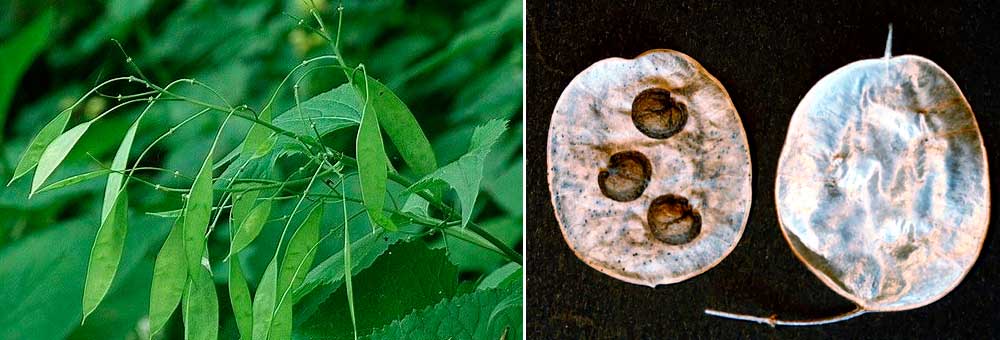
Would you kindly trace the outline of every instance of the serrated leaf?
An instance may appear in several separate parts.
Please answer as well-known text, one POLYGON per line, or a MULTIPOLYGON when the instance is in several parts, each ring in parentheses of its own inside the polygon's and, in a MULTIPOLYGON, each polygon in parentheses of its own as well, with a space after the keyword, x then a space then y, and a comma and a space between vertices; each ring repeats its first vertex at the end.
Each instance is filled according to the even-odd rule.
POLYGON ((213 203, 212 174, 212 157, 210 151, 192 185, 184 210, 183 238, 189 273, 193 273, 197 269, 202 267, 202 259, 204 255, 206 239, 205 235, 210 219, 213 203))
POLYGON ((219 324, 219 305, 211 271, 202 265, 190 274, 183 301, 184 305, 183 317, 184 315, 185 339, 192 340, 214 340, 218 338, 219 324))
POLYGON ((476 128, 471 139, 469 151, 457 160, 441 168, 412 185, 407 191, 414 192, 431 188, 437 183, 444 182, 451 186, 457 193, 461 204, 462 226, 466 225, 470 218, 479 192, 483 171, 483 163, 494 145, 506 128, 506 121, 498 120, 492 120, 476 128))
POLYGON ((252 339, 253 321, 253 313, 248 285, 240 263, 239 256, 231 258, 229 264, 229 293, 234 316, 236 320, 241 339, 252 339))
POLYGON ((175 222, 170 231, 156 258, 154 266, 153 277, 150 294, 149 319, 150 334, 155 335, 161 331, 180 302, 188 280, 188 274, 183 239, 183 217, 179 217, 175 222))
POLYGON ((410 314, 400 320, 395 321, 370 335, 368 339, 500 339, 506 334, 508 339, 520 339, 522 323, 520 303, 522 297, 520 284, 512 284, 505 287, 494 289, 480 290, 443 301, 431 307, 410 314))
MULTIPOLYGON (((458 284, 458 270, 448 259, 443 249, 430 249, 421 241, 413 241, 393 245, 369 267, 354 277, 354 297, 357 320, 358 335, 369 334, 372 330, 382 327, 416 309, 426 307, 455 294, 458 284)), ((345 287, 341 286, 329 299, 320 306, 321 313, 317 313, 295 330, 303 338, 352 339, 353 334, 345 287)))
MULTIPOLYGON (((386 185, 388 178, 388 171, 387 158, 384 148, 377 115, 372 108, 372 103, 368 101, 362 117, 356 141, 356 153, 363 200, 370 219, 374 225, 378 225, 395 232, 396 228, 383 214, 386 185)), ((362 98, 371 93, 370 89, 366 88, 364 82, 355 81, 354 86, 362 98)))
MULTIPOLYGON (((424 176, 437 169, 437 163, 434 152, 428 140, 416 119, 405 103, 387 87, 372 77, 368 77, 368 83, 371 108, 378 117, 379 123, 399 152, 403 159, 414 171, 419 176, 424 176)), ((358 92, 363 96, 365 92, 358 92)))
MULTIPOLYGON (((368 267, 380 256, 386 251, 389 246, 400 239, 399 233, 386 233, 383 229, 379 229, 352 242, 351 252, 352 256, 352 273, 355 274, 368 267)), ((318 265, 308 273, 302 285, 294 291, 294 301, 298 302, 308 294, 321 285, 334 285, 333 289, 338 288, 345 273, 343 250, 332 255, 318 265)), ((322 300, 326 300, 326 296, 321 296, 322 300)), ((325 294, 333 293, 332 290, 325 294)))
MULTIPOLYGON (((318 130, 320 137, 342 129, 360 125, 361 119, 361 102, 353 87, 349 84, 345 84, 334 89, 315 96, 301 103, 301 108, 293 107, 274 117, 271 123, 275 126, 299 135, 314 136, 318 130), (313 130, 313 122, 316 130, 313 130)), ((269 171, 272 164, 280 155, 304 151, 296 140, 284 135, 270 135, 270 129, 265 129, 267 140, 253 149, 245 143, 237 160, 225 170, 220 178, 232 178, 243 163, 249 161, 247 166, 242 173, 248 176, 258 176, 269 171), (261 154, 264 150, 268 150, 265 154, 261 154)))
POLYGON ((84 289, 83 302, 83 322, 94 311, 107 294, 116 274, 123 250, 127 231, 128 202, 127 195, 123 193, 117 197, 104 221, 98 229, 96 238, 91 251, 84 289))
POLYGON ((4 123, 7 119, 9 106, 18 86, 19 81, 32 62, 47 43, 55 16, 53 9, 48 9, 32 21, 15 35, 11 37, 0 46, 0 55, 5 59, 0 69, 0 137, 4 130, 4 123))
POLYGON ((65 158, 71 150, 90 126, 93 121, 89 121, 84 123, 80 124, 61 134, 46 146, 38 159, 34 177, 32 181, 32 188, 29 196, 33 195, 43 184, 65 158))

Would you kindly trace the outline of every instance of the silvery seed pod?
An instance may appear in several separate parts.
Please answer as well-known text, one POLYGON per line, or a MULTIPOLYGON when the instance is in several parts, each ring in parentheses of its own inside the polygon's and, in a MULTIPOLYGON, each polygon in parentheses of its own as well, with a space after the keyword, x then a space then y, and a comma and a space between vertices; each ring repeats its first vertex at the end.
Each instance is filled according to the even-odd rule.
POLYGON ((575 77, 561 95, 552 116, 548 142, 548 178, 557 219, 567 243, 576 256, 595 269, 626 282, 650 286, 679 282, 704 272, 717 264, 734 249, 743 232, 751 202, 751 167, 746 137, 740 118, 723 86, 692 58, 672 50, 652 50, 632 59, 611 58, 597 62, 575 77))
POLYGON ((986 151, 973 111, 953 79, 933 61, 914 55, 891 57, 891 31, 884 58, 856 61, 824 77, 806 94, 793 115, 778 166, 776 184, 776 203, 782 232, 797 257, 828 287, 858 305, 857 310, 834 318, 809 322, 786 322, 739 317, 774 324, 813 324, 846 319, 866 312, 907 310, 933 303, 955 288, 972 267, 984 243, 989 220, 990 198, 986 151))

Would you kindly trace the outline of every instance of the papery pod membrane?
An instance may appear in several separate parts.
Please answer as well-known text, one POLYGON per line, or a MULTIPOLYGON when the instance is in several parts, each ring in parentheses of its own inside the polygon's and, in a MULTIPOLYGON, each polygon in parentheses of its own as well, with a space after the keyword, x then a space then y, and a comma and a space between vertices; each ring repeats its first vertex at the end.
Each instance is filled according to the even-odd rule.
POLYGON ((622 281, 649 286, 679 282, 702 273, 715 266, 734 249, 744 230, 751 202, 751 167, 746 136, 739 116, 725 88, 695 60, 679 52, 668 50, 652 50, 632 59, 611 58, 597 62, 575 77, 561 95, 553 113, 548 138, 548 178, 553 206, 565 240, 576 256, 595 269, 622 281))
POLYGON ((990 209, 988 167, 982 137, 972 110, 954 80, 933 61, 914 55, 890 57, 887 49, 886 58, 856 61, 824 77, 809 91, 794 112, 779 163, 776 182, 776 203, 782 232, 798 258, 829 287, 867 311, 894 311, 916 308, 938 300, 957 286, 973 265, 981 249, 986 234, 990 209))

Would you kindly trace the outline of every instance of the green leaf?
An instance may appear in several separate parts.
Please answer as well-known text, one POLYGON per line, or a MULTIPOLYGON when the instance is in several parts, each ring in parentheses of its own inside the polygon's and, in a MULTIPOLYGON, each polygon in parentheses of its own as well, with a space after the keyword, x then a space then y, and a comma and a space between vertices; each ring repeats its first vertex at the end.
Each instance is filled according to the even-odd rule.
MULTIPOLYGON (((230 251, 228 258, 229 264, 229 290, 233 311, 241 338, 247 340, 252 339, 253 321, 253 314, 252 303, 246 278, 243 272, 239 256, 231 256, 237 252, 230 251)), ((259 191, 242 192, 236 196, 231 212, 232 225, 234 229, 232 233, 233 240, 246 224, 244 221, 250 216, 259 195, 259 191)))
POLYGON ((212 175, 212 156, 210 151, 195 179, 188 197, 184 212, 184 224, 183 233, 184 245, 189 271, 192 276, 194 271, 202 267, 202 260, 205 254, 206 240, 205 234, 209 225, 213 202, 212 175))
POLYGON ((126 339, 139 333, 136 326, 146 318, 148 312, 149 290, 154 259, 144 256, 133 271, 127 274, 122 271, 112 290, 101 303, 101 307, 88 317, 87 322, 74 330, 66 339, 71 340, 116 339, 126 339))
POLYGON ((319 229, 323 214, 323 205, 318 205, 311 211, 290 240, 278 275, 277 292, 277 305, 268 334, 268 339, 287 339, 291 337, 292 327, 292 307, 294 303, 292 292, 302 283, 310 268, 315 257, 315 253, 319 240, 319 229))
POLYGON ((150 295, 149 318, 150 334, 155 335, 161 331, 180 302, 188 279, 188 273, 184 249, 183 230, 183 217, 179 217, 175 222, 157 256, 155 261, 150 295))
MULTIPOLYGON (((272 288, 269 282, 266 286, 263 282, 257 292, 268 296, 261 297, 259 305, 255 300, 254 312, 255 316, 253 333, 256 339, 290 339, 292 330, 292 308, 293 304, 292 293, 296 287, 300 285, 308 271, 315 256, 316 247, 319 240, 319 228, 323 213, 322 205, 317 205, 308 215, 290 239, 279 268, 276 282, 272 288), (273 308, 270 312, 265 310, 269 306, 273 308), (258 322, 266 322, 258 326, 258 322), (265 312, 271 313, 268 317, 265 312)), ((265 272, 265 280, 270 280, 269 276, 274 274, 265 272)))
POLYGON ((523 269, 521 265, 511 262, 495 270, 480 281, 477 287, 480 290, 496 288, 505 282, 507 282, 513 278, 520 278, 523 274, 523 269))
MULTIPOLYGON (((371 96, 370 107, 378 116, 378 121, 382 128, 399 151, 403 159, 414 171, 419 176, 424 176, 434 171, 437 167, 434 151, 419 124, 410 110, 390 89, 372 77, 368 77, 369 92, 371 96)), ((360 94, 364 95, 364 89, 362 85, 360 94)))
POLYGON ((315 254, 317 244, 319 240, 319 230, 324 211, 322 203, 313 208, 291 238, 286 249, 278 277, 278 292, 282 294, 278 299, 284 299, 286 294, 291 301, 292 291, 302 284, 311 267, 315 254))
MULTIPOLYGON (((461 270, 482 273, 488 272, 508 261, 505 257, 494 252, 485 250, 480 246, 466 241, 448 238, 449 257, 461 270)), ((478 224, 485 230, 500 240, 508 246, 515 247, 522 239, 522 218, 518 216, 503 216, 482 221, 478 224)))
POLYGON ((30 23, 23 29, 0 46, 0 54, 4 61, 0 67, 0 138, 4 130, 4 123, 7 119, 9 106, 22 76, 42 49, 47 43, 54 20, 54 13, 53 9, 48 9, 30 23))
MULTIPOLYGON (((219 306, 211 271, 207 267, 200 266, 195 270, 190 272, 188 285, 185 290, 183 311, 185 331, 185 338, 191 340, 214 340, 218 338, 219 324, 219 306)), ((208 251, 203 249, 203 253, 208 251)))
POLYGON ((248 191, 246 192, 242 192, 235 194, 233 204, 230 213, 231 222, 235 226, 230 236, 234 236, 238 231, 237 229, 250 214, 251 210, 256 206, 256 202, 259 196, 260 191, 248 191))
MULTIPOLYGON (((363 269, 367 268, 393 244, 400 239, 399 233, 387 233, 381 229, 376 230, 352 242, 351 250, 352 256, 352 275, 358 273, 363 269)), ((340 285, 345 273, 344 258, 343 250, 332 255, 322 262, 309 272, 301 286, 296 289, 293 295, 297 303, 318 287, 322 285, 328 285, 335 289, 340 285)), ((329 290, 325 295, 321 294, 318 298, 324 300, 334 290, 329 290)))
POLYGON ((479 192, 483 171, 483 163, 494 145, 506 128, 506 121, 498 120, 492 120, 476 128, 473 134, 468 152, 457 160, 439 169, 433 173, 425 177, 406 190, 410 192, 416 192, 434 187, 437 183, 444 182, 451 186, 458 194, 462 212, 462 227, 466 225, 470 219, 479 192))
POLYGON ((124 171, 126 167, 129 155, 136 133, 138 127, 143 115, 140 115, 130 127, 127 131, 115 155, 110 168, 112 172, 109 174, 105 189, 105 193, 102 211, 102 220, 106 219, 108 214, 111 210, 111 206, 116 200, 122 188, 122 184, 124 179, 124 174, 120 173, 124 171))
MULTIPOLYGON (((246 137, 242 146, 241 153, 247 153, 251 154, 251 159, 261 157, 265 155, 270 151, 274 144, 274 139, 270 138, 273 132, 263 125, 254 123, 251 127, 246 137)), ((271 108, 261 112, 261 114, 256 118, 264 122, 271 123, 271 108)))
POLYGON ((10 181, 8 182, 8 186, 14 181, 28 173, 29 171, 37 166, 44 150, 50 144, 58 137, 60 136, 68 123, 72 111, 67 109, 63 111, 44 126, 32 139, 27 148, 22 155, 15 169, 14 174, 10 181))
POLYGON ((93 121, 89 121, 74 127, 57 137, 45 147, 37 162, 37 167, 32 182, 32 189, 28 196, 32 196, 66 157, 73 147, 87 130, 93 121))
POLYGON ((239 223, 230 249, 229 258, 237 254, 252 243, 260 233, 263 227, 266 223, 270 214, 272 200, 264 200, 259 203, 248 213, 243 221, 239 223))
MULTIPOLYGON (((369 101, 363 114, 356 141, 356 153, 363 200, 372 223, 395 232, 396 228, 383 214, 386 185, 388 178, 387 158, 384 148, 377 115, 369 101)), ((365 84, 354 82, 360 97, 365 98, 366 93, 370 93, 370 89, 366 91, 365 84)))
POLYGON ((94 311, 107 294, 117 271, 122 254, 127 232, 128 200, 126 194, 121 193, 113 203, 109 214, 104 220, 97 232, 97 236, 91 251, 83 298, 83 322, 94 311))
POLYGON ((395 321, 370 335, 368 339, 502 339, 506 335, 506 339, 520 339, 522 323, 521 308, 522 293, 520 284, 512 284, 496 289, 479 290, 444 301, 433 306, 410 314, 400 320, 395 321))
POLYGON ((299 107, 293 107, 273 119, 273 124, 299 135, 314 136, 313 124, 322 137, 331 132, 361 124, 364 99, 362 91, 361 97, 348 83, 334 89, 320 94, 301 103, 299 107))
MULTIPOLYGON (((360 125, 361 119, 362 103, 352 85, 346 84, 313 97, 301 103, 301 112, 299 107, 293 107, 277 116, 270 122, 274 125, 298 135, 315 136, 312 123, 321 137, 342 129, 360 125)), ((247 166, 242 173, 248 176, 259 176, 270 171, 271 165, 280 155, 304 151, 297 140, 284 135, 270 135, 270 128, 252 136, 248 133, 249 144, 245 141, 238 159, 223 172, 221 178, 232 178, 243 163, 249 161, 247 166), (268 139, 260 143, 257 148, 251 148, 260 135, 264 135, 268 139)), ((263 114, 264 118, 269 118, 263 114)))
POLYGON ((111 173, 111 171, 107 169, 100 169, 72 176, 47 185, 38 190, 35 194, 69 187, 107 174, 111 173))
MULTIPOLYGON (((99 223, 93 215, 82 220, 78 219, 46 225, 44 229, 32 233, 17 241, 0 248, 0 303, 3 307, 0 311, 0 339, 63 339, 80 326, 83 295, 89 254, 99 223)), ((167 226, 159 219, 139 217, 144 227, 143 233, 130 233, 127 238, 126 249, 118 269, 118 276, 122 278, 113 284, 105 303, 109 304, 119 293, 128 288, 122 284, 134 275, 147 276, 149 272, 142 272, 139 266, 143 258, 166 234, 167 226)), ((88 319, 88 326, 96 323, 104 313, 112 311, 109 305, 101 308, 88 319)))
POLYGON ((240 263, 239 256, 231 258, 229 262, 229 292, 234 316, 236 320, 241 339, 252 339, 253 321, 253 313, 248 285, 240 263))
POLYGON ((266 340, 268 331, 270 327, 276 302, 276 297, 278 272, 277 265, 279 259, 275 256, 265 270, 253 300, 253 340, 266 340))
POLYGON ((510 215, 520 216, 524 213, 522 208, 524 187, 523 182, 523 158, 517 156, 517 160, 512 164, 504 162, 508 164, 501 174, 493 180, 483 184, 485 191, 491 195, 499 206, 510 215))
MULTIPOLYGON (((421 241, 411 241, 390 246, 388 252, 379 258, 369 267, 354 277, 354 297, 357 320, 358 335, 366 334, 404 316, 413 310, 431 305, 454 294, 458 285, 458 272, 456 267, 450 263, 443 249, 430 249, 421 241)), ((346 287, 341 286, 331 297, 320 306, 321 313, 316 313, 296 330, 303 338, 351 339, 353 334, 349 311, 346 302, 346 287)))

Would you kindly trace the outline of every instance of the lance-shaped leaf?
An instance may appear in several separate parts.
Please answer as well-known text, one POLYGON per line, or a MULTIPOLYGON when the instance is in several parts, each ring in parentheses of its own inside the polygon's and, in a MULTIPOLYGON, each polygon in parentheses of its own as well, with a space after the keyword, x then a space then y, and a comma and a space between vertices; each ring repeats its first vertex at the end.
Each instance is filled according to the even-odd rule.
MULTIPOLYGON (((260 124, 254 124, 249 131, 242 145, 240 154, 249 154, 251 159, 261 157, 269 153, 274 144, 274 138, 270 138, 273 132, 265 126, 260 124)), ((261 113, 257 118, 261 121, 271 124, 271 109, 269 108, 261 113)))
POLYGON ((315 257, 315 253, 319 238, 319 228, 323 213, 323 206, 319 205, 312 210, 292 237, 289 242, 278 274, 276 307, 269 330, 269 339, 286 339, 291 337, 292 321, 293 292, 302 283, 310 268, 315 257))
POLYGON ((277 266, 278 258, 276 255, 266 268, 256 291, 253 302, 253 340, 263 340, 267 339, 267 334, 270 327, 276 301, 276 296, 278 271, 277 266))
POLYGON ((50 143, 46 146, 37 161, 37 167, 32 182, 32 187, 29 196, 32 196, 42 185, 64 159, 94 121, 92 120, 76 126, 58 136, 50 143))
POLYGON ((457 160, 442 167, 433 173, 425 177, 410 187, 407 191, 414 192, 431 188, 436 184, 442 182, 447 183, 457 192, 461 207, 462 226, 466 225, 471 217, 472 210, 479 192, 483 171, 483 164, 492 148, 506 128, 506 121, 500 120, 492 120, 476 128, 471 139, 469 151, 457 160))
POLYGON ((313 209, 290 239, 280 266, 275 266, 279 259, 275 257, 266 269, 254 301, 253 339, 287 339, 291 337, 293 296, 294 288, 301 284, 307 274, 314 258, 317 244, 319 240, 319 228, 323 212, 321 204, 313 209))
POLYGON ((15 168, 14 175, 8 183, 8 186, 15 180, 23 176, 38 165, 41 156, 46 147, 62 134, 71 116, 71 110, 64 110, 44 126, 32 139, 27 148, 24 152, 15 168))
MULTIPOLYGON (((368 84, 370 99, 370 107, 378 116, 379 123, 399 152, 404 160, 414 171, 419 176, 425 176, 438 168, 434 152, 426 136, 412 113, 405 104, 387 87, 372 77, 368 77, 368 84)), ((363 100, 364 92, 360 92, 363 100)), ((361 86, 365 84, 355 84, 361 86)))
POLYGON ((101 224, 91 254, 84 294, 84 320, 91 314, 107 293, 116 273, 118 264, 121 258, 128 226, 127 227, 128 200, 122 185, 124 177, 122 173, 125 169, 137 128, 143 116, 141 114, 130 127, 118 149, 112 163, 106 186, 102 210, 101 224))
POLYGON ((253 242, 260 233, 263 227, 266 223, 270 214, 272 200, 263 200, 251 209, 248 214, 244 215, 245 217, 242 222, 238 223, 238 227, 231 245, 229 256, 231 257, 237 254, 243 249, 253 242))
POLYGON ((100 169, 72 176, 47 185, 38 190, 35 194, 50 191, 65 188, 111 173, 110 169, 100 169))
POLYGON ((188 276, 183 239, 183 216, 177 219, 158 254, 155 263, 150 295, 149 326, 151 335, 155 335, 161 331, 178 305, 185 290, 188 276))
MULTIPOLYGON (((388 178, 388 169, 387 158, 384 148, 377 115, 372 108, 371 102, 367 101, 357 136, 356 145, 357 162, 363 200, 372 223, 376 224, 391 230, 396 230, 395 225, 384 216, 382 211, 384 204, 386 185, 388 178)), ((356 81, 355 86, 360 96, 364 98, 373 91, 367 86, 364 81, 356 81)))
POLYGON ((229 281, 229 293, 234 316, 236 320, 241 339, 252 339, 253 318, 253 314, 250 295, 247 282, 240 263, 239 256, 230 258, 229 281))
POLYGON ((111 209, 111 203, 116 201, 118 195, 121 190, 124 177, 123 173, 126 167, 128 159, 138 126, 144 115, 141 114, 130 127, 127 131, 117 151, 110 168, 111 172, 108 176, 105 190, 104 203, 102 210, 102 220, 106 218, 111 209))
MULTIPOLYGON (((229 292, 234 316, 236 320, 241 339, 252 339, 253 316, 252 303, 246 278, 241 266, 240 256, 231 256, 236 253, 231 251, 227 258, 229 262, 229 292)), ((236 221, 245 221, 251 213, 260 191, 251 191, 236 195, 231 212, 233 230, 231 244, 237 235, 246 225, 236 221)))
POLYGON ((91 253, 89 263, 83 298, 83 322, 95 310, 108 292, 118 268, 125 242, 127 227, 127 197, 126 193, 121 193, 113 203, 109 214, 99 228, 91 253))
MULTIPOLYGON (((188 286, 185 290, 184 301, 184 309, 183 313, 185 330, 185 339, 192 340, 214 340, 218 338, 219 324, 219 307, 215 288, 211 272, 207 267, 199 265, 197 269, 191 272, 189 276, 188 286)), ((203 249, 202 254, 207 253, 207 249, 203 249)), ((207 257, 205 261, 207 266, 207 257)))
POLYGON ((205 235, 210 219, 213 202, 212 175, 212 156, 210 152, 195 179, 188 197, 184 212, 183 234, 185 250, 189 271, 193 271, 201 267, 201 263, 205 250, 205 235))

